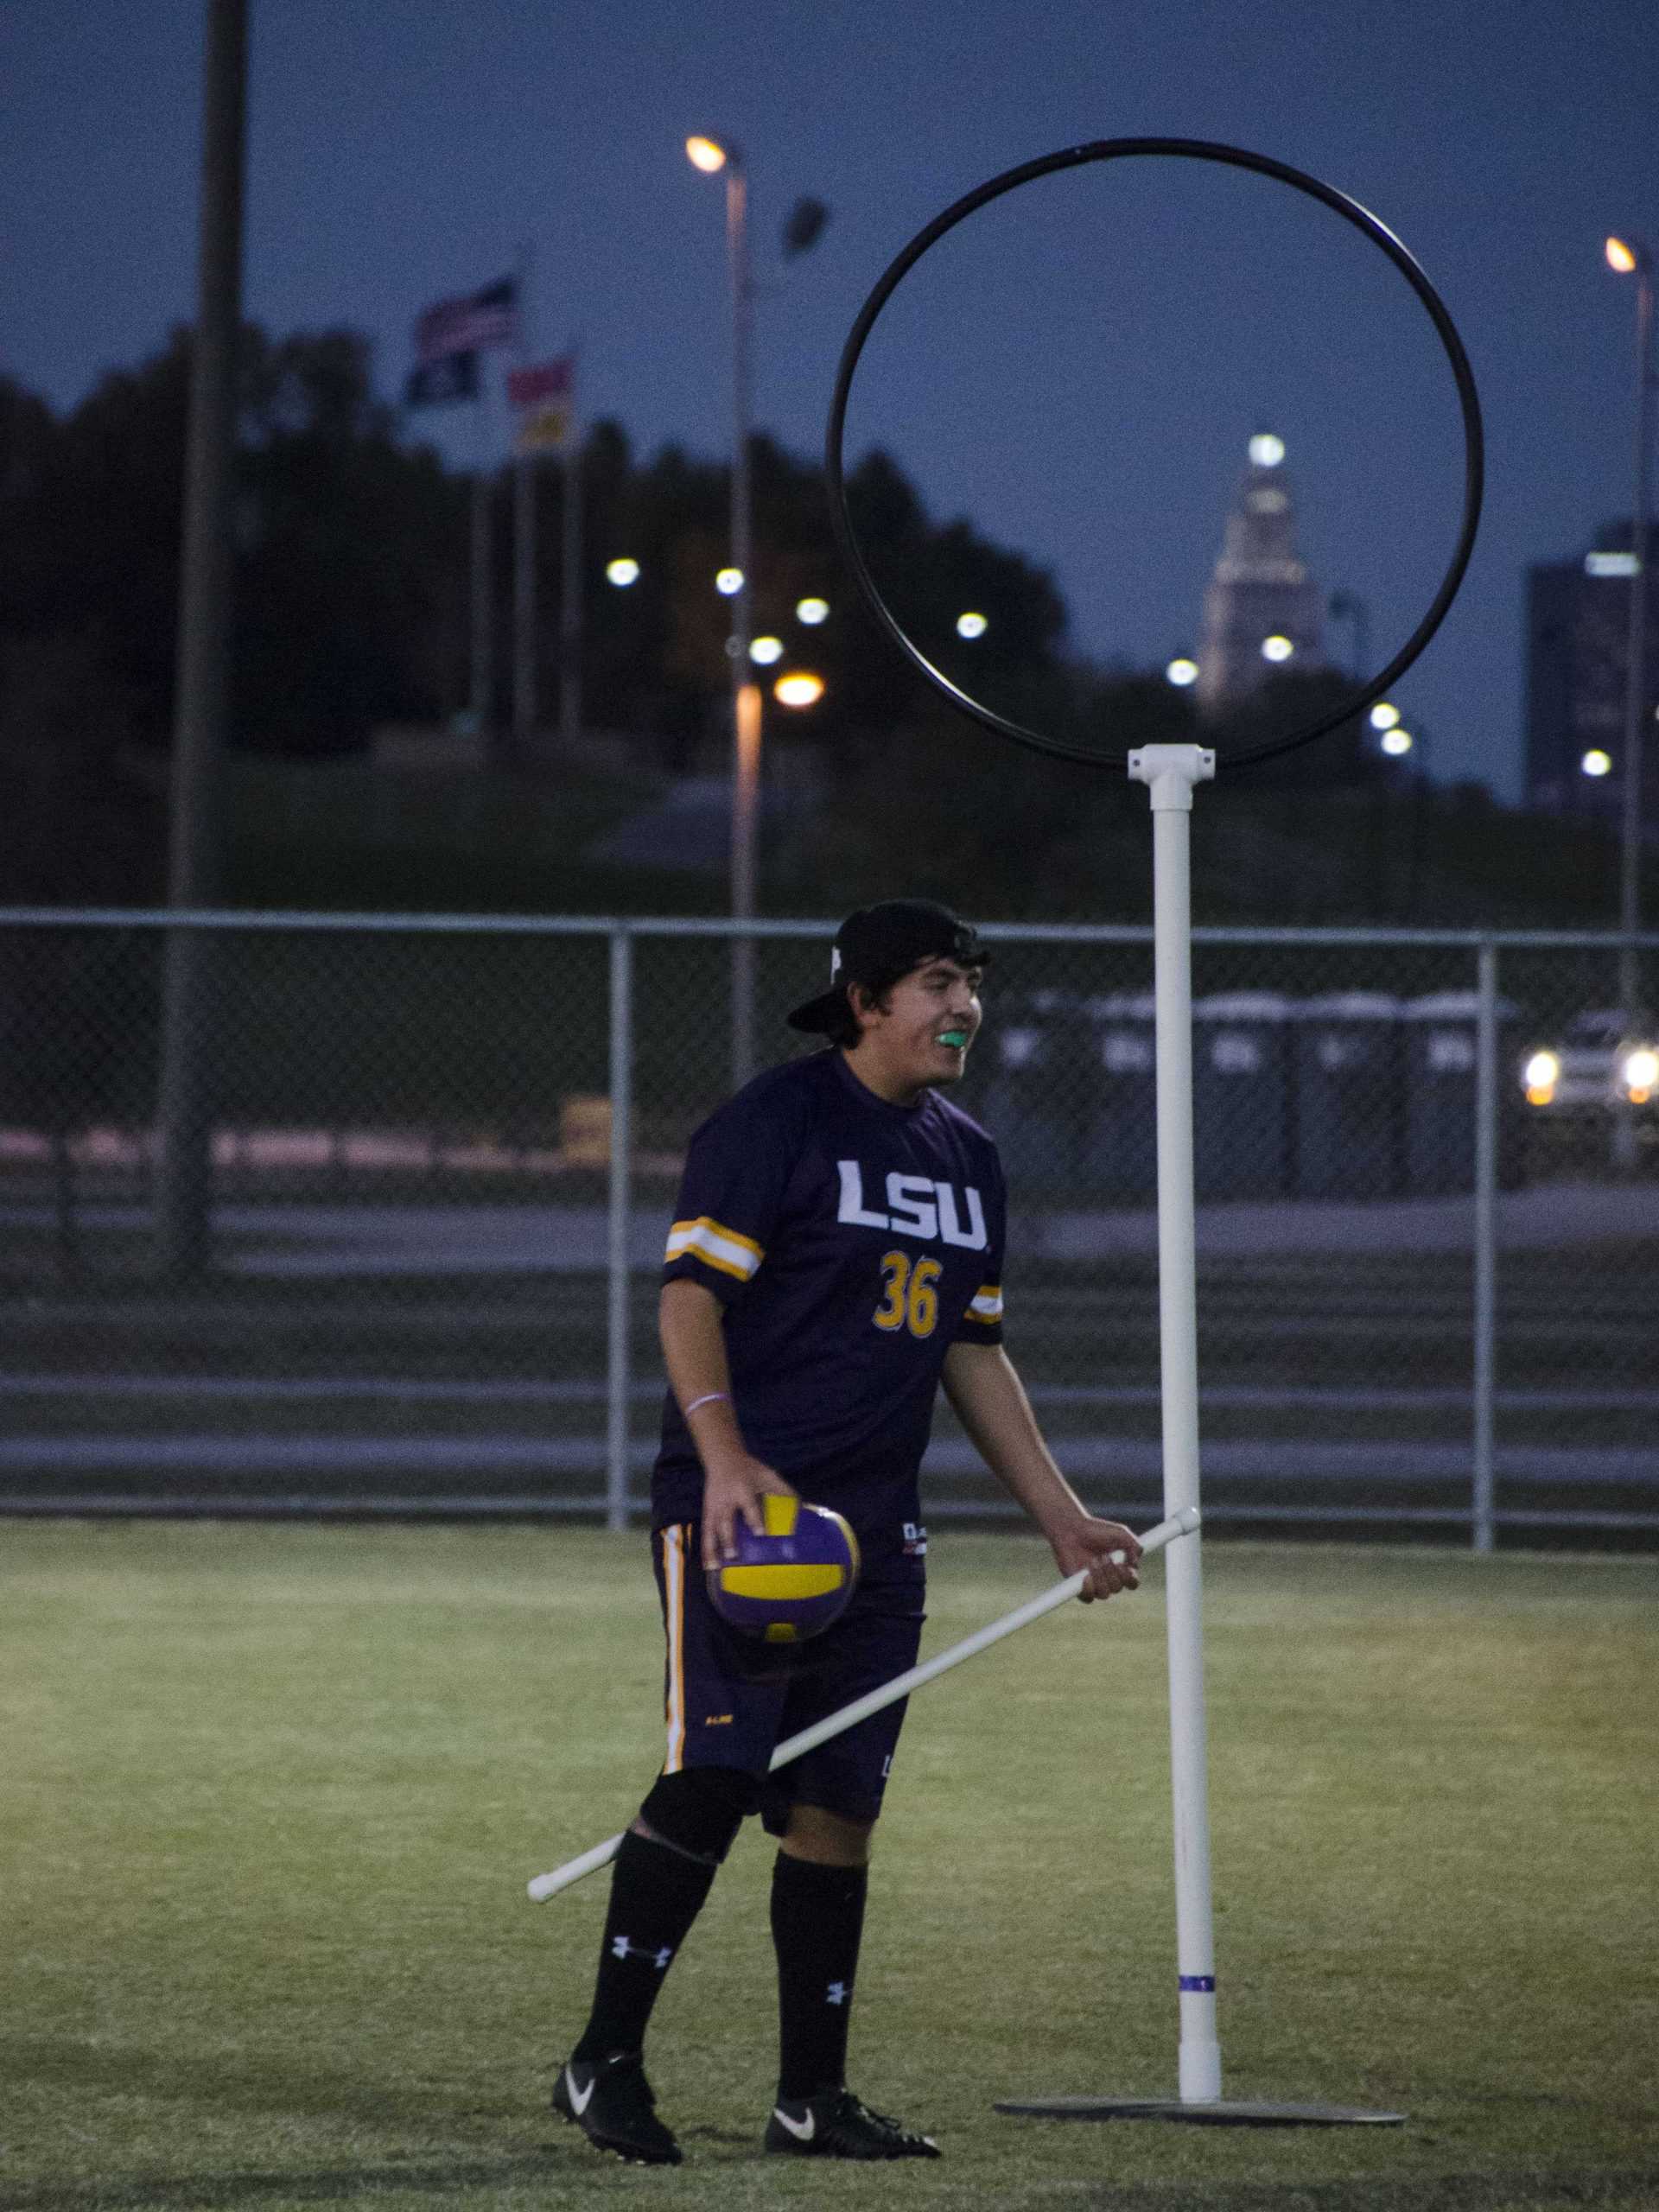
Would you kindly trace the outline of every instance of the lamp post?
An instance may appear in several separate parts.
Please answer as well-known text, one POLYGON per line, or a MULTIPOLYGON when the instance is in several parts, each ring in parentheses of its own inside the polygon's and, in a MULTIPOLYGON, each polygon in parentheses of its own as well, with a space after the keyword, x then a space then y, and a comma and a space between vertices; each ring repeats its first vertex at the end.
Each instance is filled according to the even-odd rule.
MULTIPOLYGON (((732 325, 733 445, 730 529, 731 563, 740 580, 731 596, 731 626, 726 649, 729 657, 734 745, 730 864, 731 912, 735 922, 752 920, 755 911, 756 843, 761 737, 761 694, 751 669, 749 651, 753 625, 752 517, 750 473, 751 356, 753 291, 747 238, 746 171, 741 149, 698 135, 686 141, 687 157, 703 174, 725 173, 728 250, 732 325)), ((753 1060, 754 942, 741 933, 733 939, 731 981, 731 1052, 734 1088, 748 1080, 753 1060)))
MULTIPOLYGON (((762 695, 752 666, 753 618, 751 447, 751 359, 754 295, 747 236, 746 169, 741 148, 699 134, 686 140, 686 156, 701 173, 726 175, 728 245, 732 321, 733 444, 731 505, 732 622, 726 649, 729 657, 734 743, 730 874, 732 916, 738 922, 752 920, 756 908, 758 823, 762 729, 762 695)), ((732 940, 731 1048, 734 1087, 747 1082, 753 1065, 754 940, 741 931, 732 940)), ((817 244, 830 213, 822 201, 805 196, 794 205, 783 229, 785 257, 792 257, 817 244)))
POLYGON ((1414 921, 1422 860, 1424 800, 1428 747, 1427 734, 1420 724, 1414 730, 1405 727, 1392 702, 1382 702, 1372 709, 1369 718, 1380 752, 1390 760, 1409 764, 1409 823, 1406 903, 1407 919, 1414 921))
MULTIPOLYGON (((1643 743, 1646 717, 1646 633, 1649 583, 1647 571, 1648 511, 1652 435, 1654 292, 1652 252, 1646 241, 1609 237, 1604 247, 1608 265, 1617 272, 1637 276, 1637 388, 1631 530, 1632 556, 1626 674, 1621 826, 1620 931, 1624 940, 1620 953, 1620 1007, 1626 1029, 1633 1028, 1641 1009, 1639 962, 1635 939, 1641 920, 1640 877, 1643 841, 1643 743)), ((1635 1166, 1637 1150, 1634 1116, 1627 1110, 1619 1114, 1614 1147, 1616 1164, 1627 1170, 1635 1166)))

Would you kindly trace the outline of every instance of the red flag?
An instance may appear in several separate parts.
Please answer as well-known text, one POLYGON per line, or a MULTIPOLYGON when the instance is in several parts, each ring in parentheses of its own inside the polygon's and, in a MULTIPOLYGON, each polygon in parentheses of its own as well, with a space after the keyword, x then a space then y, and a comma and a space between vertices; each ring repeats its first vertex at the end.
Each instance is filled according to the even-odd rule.
POLYGON ((510 369, 505 376, 508 402, 516 409, 524 409, 570 397, 574 383, 574 359, 569 355, 538 365, 510 369))

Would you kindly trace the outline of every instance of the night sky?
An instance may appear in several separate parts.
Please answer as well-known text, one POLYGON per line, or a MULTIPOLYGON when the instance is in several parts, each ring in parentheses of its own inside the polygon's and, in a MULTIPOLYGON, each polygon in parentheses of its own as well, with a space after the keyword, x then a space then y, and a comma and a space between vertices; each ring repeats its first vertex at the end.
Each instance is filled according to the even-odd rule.
MULTIPOLYGON (((1382 3, 1021 0, 984 10, 933 0, 842 0, 840 6, 524 0, 253 0, 246 312, 276 333, 349 323, 372 334, 382 389, 397 390, 420 308, 506 273, 529 247, 535 346, 582 346, 583 412, 617 416, 645 453, 669 439, 719 455, 730 437, 722 188, 688 167, 682 142, 695 129, 737 139, 749 173, 760 302, 755 419, 798 453, 817 454, 842 342, 868 288, 904 242, 949 202, 995 173, 1069 143, 1129 135, 1212 139, 1267 153, 1348 192, 1397 232, 1445 297, 1470 351, 1487 415, 1489 504, 1474 565, 1456 609, 1397 697, 1430 738, 1432 771, 1520 790, 1524 567, 1588 547, 1599 521, 1630 512, 1635 289, 1601 261, 1609 229, 1659 238, 1659 49, 1651 9, 1631 0, 1386 0, 1382 3), (773 247, 789 204, 808 192, 835 211, 822 244, 781 274, 773 247)), ((1198 606, 1249 432, 1285 435, 1307 554, 1323 586, 1363 600, 1379 663, 1423 611, 1456 525, 1459 449, 1452 387, 1426 320, 1399 277, 1337 219, 1260 180, 1142 162, 1031 188, 926 264, 879 327, 855 395, 849 449, 886 442, 943 517, 960 512, 1055 571, 1082 650, 1151 665, 1197 640, 1198 606)), ((157 347, 194 303, 202 10, 191 0, 75 0, 74 7, 0 9, 6 251, 0 287, 0 366, 61 408, 157 347)), ((476 450, 471 410, 416 418, 458 461, 476 450)))

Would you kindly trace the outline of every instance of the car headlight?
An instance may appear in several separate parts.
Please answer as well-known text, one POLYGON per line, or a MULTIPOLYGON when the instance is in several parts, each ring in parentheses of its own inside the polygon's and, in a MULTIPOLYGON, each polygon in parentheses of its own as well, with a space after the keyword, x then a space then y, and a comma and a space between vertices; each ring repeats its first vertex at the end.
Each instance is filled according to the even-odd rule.
POLYGON ((1633 1101, 1643 1103, 1659 1083, 1659 1053, 1649 1048, 1639 1048, 1628 1054, 1624 1062, 1623 1074, 1625 1085, 1633 1101))
POLYGON ((1553 1090, 1560 1076, 1560 1063, 1556 1054, 1548 1051, 1541 1051, 1531 1056, 1526 1063, 1523 1073, 1525 1085, 1529 1091, 1553 1090))

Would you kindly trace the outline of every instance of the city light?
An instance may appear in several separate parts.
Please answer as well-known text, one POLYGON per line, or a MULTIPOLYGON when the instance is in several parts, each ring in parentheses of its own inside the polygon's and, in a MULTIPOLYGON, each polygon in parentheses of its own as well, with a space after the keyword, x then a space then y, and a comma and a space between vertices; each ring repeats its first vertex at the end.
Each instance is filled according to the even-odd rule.
POLYGON ((820 597, 805 597, 798 602, 795 611, 797 619, 804 624, 813 626, 819 625, 827 620, 830 611, 829 603, 820 597))
POLYGON ((1188 687, 1196 683, 1199 671, 1197 663, 1186 656, 1178 656, 1168 663, 1165 671, 1166 680, 1173 685, 1181 688, 1188 687))
POLYGON ((775 663, 783 657, 785 648, 782 641, 774 636, 766 635, 754 639, 749 645, 749 657, 759 664, 768 665, 775 663))
POLYGON ((1637 253, 1626 242, 1616 237, 1608 237, 1604 248, 1608 266, 1619 273, 1628 274, 1635 271, 1638 264, 1637 253))
POLYGON ((1380 741, 1382 752, 1391 757, 1403 757, 1412 750, 1414 743, 1412 734, 1402 726, 1396 725, 1386 730, 1380 741))
POLYGON ((1638 573, 1637 557, 1633 551, 1592 551, 1585 556, 1584 566, 1586 575, 1594 578, 1631 578, 1638 573))
POLYGON ((807 671, 796 671, 779 677, 773 687, 773 695, 779 703, 790 708, 799 709, 812 705, 821 698, 825 689, 822 677, 807 671))
POLYGON ((1600 748, 1592 748, 1582 756, 1580 766, 1582 774, 1593 779, 1604 778, 1611 772, 1612 761, 1607 752, 1600 748))
POLYGON ((1275 467, 1283 461, 1286 449, 1282 440, 1272 434, 1260 434, 1251 438, 1249 444, 1249 458, 1257 467, 1275 467))
POLYGON ((641 572, 639 563, 631 558, 622 557, 609 561, 605 572, 608 582, 617 588, 626 588, 637 582, 641 572))
POLYGON ((715 174, 726 166, 728 156, 726 150, 712 139, 701 136, 692 136, 686 140, 685 151, 692 164, 705 174, 715 174))
POLYGON ((1372 728, 1379 731, 1387 731, 1397 726, 1402 719, 1399 711, 1392 703, 1385 701, 1374 705, 1370 712, 1369 720, 1372 728))
POLYGON ((744 581, 743 571, 734 567, 728 567, 719 570, 715 580, 716 590, 723 596, 730 597, 735 595, 742 588, 744 581))
POLYGON ((957 632, 965 639, 976 639, 982 636, 988 626, 987 618, 976 612, 966 612, 958 617, 956 626, 957 632))
POLYGON ((1280 633, 1274 633, 1263 640, 1261 648, 1262 656, 1271 663, 1279 664, 1288 660, 1294 654, 1294 647, 1291 639, 1280 633))

